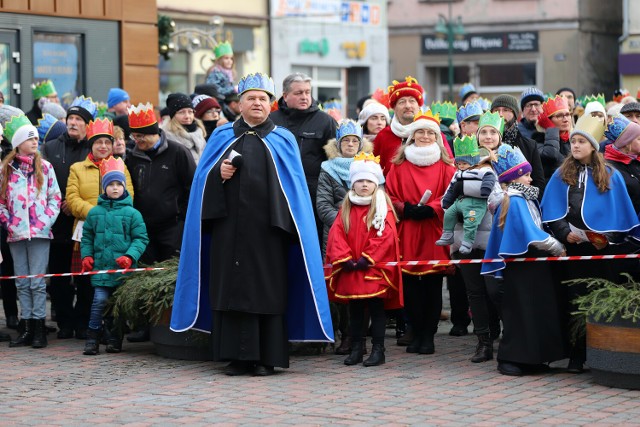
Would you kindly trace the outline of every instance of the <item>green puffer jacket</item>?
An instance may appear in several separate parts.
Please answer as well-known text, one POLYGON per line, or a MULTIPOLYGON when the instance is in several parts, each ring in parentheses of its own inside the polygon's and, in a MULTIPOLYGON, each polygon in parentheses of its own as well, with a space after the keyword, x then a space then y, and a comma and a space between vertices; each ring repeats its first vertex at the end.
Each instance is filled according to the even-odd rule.
MULTIPOLYGON (((144 221, 140 212, 133 208, 132 198, 128 194, 123 199, 117 200, 108 199, 105 193, 98 198, 98 204, 90 210, 83 227, 83 233, 81 243, 81 255, 82 259, 89 256, 94 258, 94 270, 119 269, 115 259, 125 254, 133 259, 132 269, 136 266, 137 261, 145 250, 149 241, 144 221)), ((92 286, 98 286, 113 287, 119 285, 119 280, 124 276, 121 274, 100 274, 91 276, 92 286)))

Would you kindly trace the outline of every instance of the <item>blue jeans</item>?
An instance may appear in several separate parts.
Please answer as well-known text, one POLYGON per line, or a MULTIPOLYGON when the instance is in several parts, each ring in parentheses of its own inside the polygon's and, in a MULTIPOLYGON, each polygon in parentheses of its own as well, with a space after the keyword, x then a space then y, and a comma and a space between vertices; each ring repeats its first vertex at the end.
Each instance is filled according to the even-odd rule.
MULTIPOLYGON (((13 259, 15 275, 26 275, 45 274, 47 268, 49 257, 50 239, 36 238, 38 239, 25 240, 14 242, 9 242, 10 251, 13 259)), ((16 285, 21 311, 21 319, 45 319, 46 315, 46 286, 44 277, 35 279, 16 279, 16 285)))
POLYGON ((91 309, 89 323, 88 327, 94 330, 98 330, 102 328, 102 323, 104 311, 105 307, 110 296, 116 288, 112 287, 96 286, 98 287, 94 287, 94 297, 91 309))

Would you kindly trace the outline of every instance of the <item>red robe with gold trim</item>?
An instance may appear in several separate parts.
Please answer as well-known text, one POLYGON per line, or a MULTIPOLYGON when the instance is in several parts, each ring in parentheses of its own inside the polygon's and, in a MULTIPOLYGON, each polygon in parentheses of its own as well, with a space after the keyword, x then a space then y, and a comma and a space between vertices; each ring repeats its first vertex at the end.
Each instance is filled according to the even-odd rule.
POLYGON ((327 278, 327 285, 329 297, 333 301, 344 302, 350 299, 378 297, 385 300, 385 309, 399 308, 403 306, 402 288, 400 267, 380 265, 385 262, 397 262, 399 258, 399 248, 394 215, 390 207, 385 220, 385 226, 381 237, 377 235, 378 230, 372 227, 367 231, 366 218, 370 206, 351 205, 349 233, 345 232, 340 210, 329 232, 327 243, 326 258, 327 262, 332 264, 332 272, 327 278), (367 270, 347 271, 343 269, 343 262, 350 260, 356 261, 364 256, 371 264, 367 270))
MULTIPOLYGON (((444 211, 441 206, 441 199, 447 188, 455 171, 454 167, 440 160, 429 166, 418 166, 406 160, 398 165, 392 164, 386 178, 385 189, 398 213, 404 212, 404 203, 418 204, 426 189, 430 189, 433 193, 427 204, 434 209, 437 216, 421 220, 407 219, 401 220, 398 230, 400 242, 400 252, 402 261, 408 261, 442 259, 450 259, 448 246, 436 246, 435 241, 441 237, 444 211)), ((406 266, 402 268, 403 273, 418 275, 433 273, 450 273, 452 269, 448 266, 426 265, 406 266)))
POLYGON ((375 156, 380 156, 380 165, 385 176, 388 174, 391 161, 402 144, 403 143, 403 139, 394 134, 389 125, 378 133, 373 141, 374 147, 373 152, 375 156))

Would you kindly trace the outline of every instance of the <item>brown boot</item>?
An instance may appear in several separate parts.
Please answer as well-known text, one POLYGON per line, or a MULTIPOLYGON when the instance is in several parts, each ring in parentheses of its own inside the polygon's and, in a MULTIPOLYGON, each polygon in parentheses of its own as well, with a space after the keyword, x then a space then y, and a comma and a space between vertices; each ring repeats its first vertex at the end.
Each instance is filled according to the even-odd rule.
POLYGON ((352 340, 350 336, 345 334, 342 338, 340 345, 335 351, 335 354, 340 355, 347 355, 351 353, 352 344, 352 340))

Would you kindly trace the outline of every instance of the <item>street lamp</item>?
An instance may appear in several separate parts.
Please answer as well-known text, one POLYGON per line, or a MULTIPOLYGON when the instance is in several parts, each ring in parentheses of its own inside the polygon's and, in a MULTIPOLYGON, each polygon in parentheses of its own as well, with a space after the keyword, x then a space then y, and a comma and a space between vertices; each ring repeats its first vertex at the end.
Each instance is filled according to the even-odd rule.
POLYGON ((448 7, 448 18, 441 14, 438 15, 439 17, 434 29, 437 37, 442 38, 447 37, 448 45, 448 88, 450 101, 453 101, 453 82, 454 78, 453 57, 453 50, 454 38, 460 40, 464 37, 465 31, 464 27, 462 23, 462 19, 459 15, 454 22, 452 18, 452 0, 449 0, 448 7))

